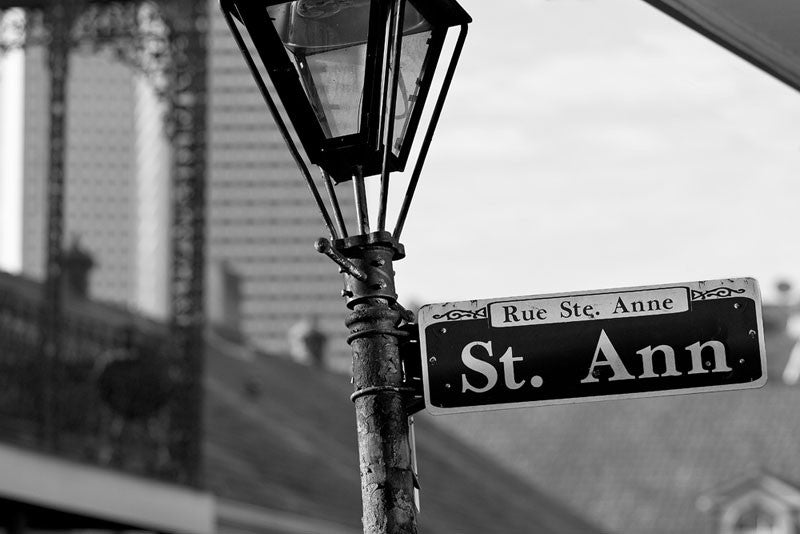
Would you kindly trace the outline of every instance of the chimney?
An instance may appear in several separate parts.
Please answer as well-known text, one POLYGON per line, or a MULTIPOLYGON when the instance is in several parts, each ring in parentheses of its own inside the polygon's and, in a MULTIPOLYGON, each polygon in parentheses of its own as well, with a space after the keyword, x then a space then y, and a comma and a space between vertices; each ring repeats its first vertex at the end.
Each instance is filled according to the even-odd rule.
POLYGON ((210 269, 208 281, 208 316, 209 324, 218 334, 235 341, 241 341, 243 337, 241 327, 241 278, 233 269, 226 260, 213 262, 210 269))
POLYGON ((316 315, 312 315, 293 325, 288 332, 288 336, 290 356, 297 362, 320 368, 325 368, 325 353, 327 342, 327 335, 321 330, 318 317, 316 315))
POLYGON ((89 252, 81 246, 79 238, 74 237, 70 246, 65 252, 63 257, 62 286, 62 291, 66 298, 72 298, 89 299, 89 279, 91 271, 95 264, 94 260, 89 252))

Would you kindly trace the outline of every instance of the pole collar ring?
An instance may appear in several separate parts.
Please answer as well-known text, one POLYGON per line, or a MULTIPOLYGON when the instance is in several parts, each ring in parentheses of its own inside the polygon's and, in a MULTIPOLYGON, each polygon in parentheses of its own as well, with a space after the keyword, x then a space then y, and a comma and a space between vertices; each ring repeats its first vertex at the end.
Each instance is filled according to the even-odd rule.
POLYGON ((404 394, 409 393, 414 393, 414 388, 410 387, 384 386, 371 386, 355 391, 350 397, 350 401, 355 402, 360 397, 368 395, 374 395, 385 392, 392 392, 404 394))
POLYGON ((409 336, 408 332, 396 329, 385 329, 378 328, 374 329, 367 329, 356 332, 347 337, 347 343, 350 344, 357 339, 377 335, 390 335, 398 338, 409 336))

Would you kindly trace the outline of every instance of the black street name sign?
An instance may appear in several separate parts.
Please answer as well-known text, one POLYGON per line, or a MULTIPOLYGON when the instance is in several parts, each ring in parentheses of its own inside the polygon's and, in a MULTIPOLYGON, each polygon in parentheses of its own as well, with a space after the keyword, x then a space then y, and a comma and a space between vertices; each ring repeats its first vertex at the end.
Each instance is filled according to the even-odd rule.
POLYGON ((600 400, 760 387, 767 381, 760 295, 756 279, 742 278, 622 289, 425 305, 420 311, 419 318, 425 399, 428 410, 434 414, 600 400))

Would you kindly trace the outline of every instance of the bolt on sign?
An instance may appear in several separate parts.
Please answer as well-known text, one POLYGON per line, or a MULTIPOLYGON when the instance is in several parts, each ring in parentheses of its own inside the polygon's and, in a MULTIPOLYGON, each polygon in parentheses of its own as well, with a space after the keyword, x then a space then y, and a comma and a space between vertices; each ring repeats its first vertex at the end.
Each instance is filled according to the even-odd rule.
POLYGON ((420 339, 426 406, 433 414, 590 401, 614 398, 628 398, 762 387, 766 382, 766 365, 760 293, 756 279, 742 278, 606 290, 426 305, 419 312, 420 339))

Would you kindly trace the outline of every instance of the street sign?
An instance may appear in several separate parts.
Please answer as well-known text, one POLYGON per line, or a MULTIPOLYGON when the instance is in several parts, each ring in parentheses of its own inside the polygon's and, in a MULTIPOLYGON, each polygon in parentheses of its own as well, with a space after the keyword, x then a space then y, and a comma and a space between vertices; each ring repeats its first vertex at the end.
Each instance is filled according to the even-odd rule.
POLYGON ((743 278, 618 289, 426 305, 420 310, 419 321, 425 402, 429 411, 434 414, 603 400, 761 387, 766 383, 766 367, 760 293, 756 279, 743 278))

